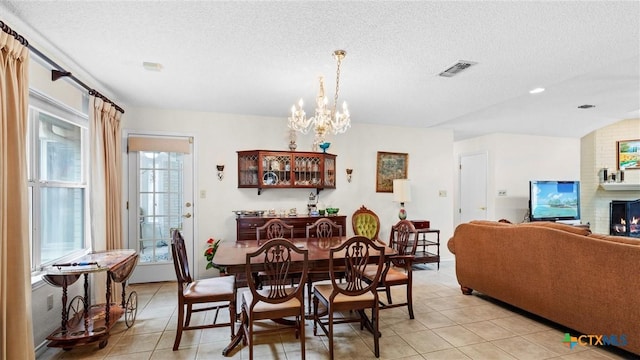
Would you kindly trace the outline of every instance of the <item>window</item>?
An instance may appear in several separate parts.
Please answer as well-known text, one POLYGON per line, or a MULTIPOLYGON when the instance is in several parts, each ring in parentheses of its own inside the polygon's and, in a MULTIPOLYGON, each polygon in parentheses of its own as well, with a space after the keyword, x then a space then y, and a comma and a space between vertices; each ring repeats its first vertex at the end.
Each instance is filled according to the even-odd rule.
POLYGON ((30 211, 31 269, 35 273, 42 267, 68 257, 77 256, 89 247, 88 195, 88 120, 86 116, 37 92, 31 90, 29 102, 28 147, 28 176, 30 211))

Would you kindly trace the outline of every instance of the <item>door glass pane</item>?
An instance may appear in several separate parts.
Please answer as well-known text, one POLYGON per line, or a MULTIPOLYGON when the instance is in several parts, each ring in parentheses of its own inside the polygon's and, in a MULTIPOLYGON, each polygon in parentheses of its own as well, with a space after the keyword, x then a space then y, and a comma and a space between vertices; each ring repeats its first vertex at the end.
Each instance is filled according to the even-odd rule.
POLYGON ((155 262, 167 262, 172 260, 170 255, 169 246, 171 242, 171 229, 181 227, 182 212, 183 208, 182 187, 183 168, 182 167, 183 155, 178 153, 154 152, 140 152, 139 186, 140 222, 139 240, 140 248, 140 261, 148 263, 155 262))
POLYGON ((153 161, 154 159, 157 155, 157 153, 151 152, 141 151, 140 154, 140 169, 152 169, 154 165, 153 166, 153 161))
POLYGON ((52 261, 73 251, 83 249, 85 235, 84 223, 83 219, 84 213, 84 189, 78 188, 54 188, 46 187, 41 189, 41 258, 40 263, 44 263, 52 261))

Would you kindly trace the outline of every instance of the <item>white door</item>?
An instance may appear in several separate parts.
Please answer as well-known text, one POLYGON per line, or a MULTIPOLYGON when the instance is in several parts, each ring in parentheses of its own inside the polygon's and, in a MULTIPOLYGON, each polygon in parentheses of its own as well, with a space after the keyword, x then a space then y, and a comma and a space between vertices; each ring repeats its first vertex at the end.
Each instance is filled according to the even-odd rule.
POLYGON ((130 279, 131 283, 164 281, 175 280, 175 273, 171 253, 172 229, 179 229, 184 237, 187 249, 191 249, 188 255, 190 262, 193 263, 193 180, 193 156, 189 153, 149 150, 141 151, 130 151, 128 155, 129 184, 128 213, 128 238, 129 248, 136 249, 139 254, 139 261, 130 279))
POLYGON ((487 153, 475 153, 477 154, 460 155, 460 208, 459 212, 461 224, 473 220, 487 220, 487 153))

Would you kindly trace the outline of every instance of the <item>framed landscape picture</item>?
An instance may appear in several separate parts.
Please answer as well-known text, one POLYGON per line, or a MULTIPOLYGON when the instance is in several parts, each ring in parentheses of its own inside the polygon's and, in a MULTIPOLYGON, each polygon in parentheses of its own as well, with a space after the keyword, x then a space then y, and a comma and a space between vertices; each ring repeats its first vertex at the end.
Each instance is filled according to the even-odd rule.
POLYGON ((640 139, 636 139, 634 140, 625 140, 617 142, 617 161, 618 169, 623 169, 627 170, 640 169, 640 139))
POLYGON ((393 192, 393 179, 407 179, 408 158, 408 154, 404 153, 382 152, 378 151, 377 154, 376 183, 376 192, 393 192))

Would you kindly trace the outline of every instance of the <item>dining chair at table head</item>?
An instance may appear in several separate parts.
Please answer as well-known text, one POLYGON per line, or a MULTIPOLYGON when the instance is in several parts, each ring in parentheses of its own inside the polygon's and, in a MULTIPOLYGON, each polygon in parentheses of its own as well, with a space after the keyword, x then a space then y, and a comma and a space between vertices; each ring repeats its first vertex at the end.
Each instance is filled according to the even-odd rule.
POLYGON ((361 331, 365 327, 372 332, 374 339, 374 355, 379 358, 379 305, 377 287, 383 268, 385 247, 380 245, 364 236, 353 236, 341 245, 330 250, 329 271, 331 282, 327 284, 316 284, 313 293, 313 305, 314 335, 317 335, 317 327, 321 328, 329 340, 330 359, 334 358, 333 333, 334 325, 351 322, 360 322, 361 331), (372 262, 379 269, 371 282, 364 278, 364 271, 367 265, 372 262), (320 302, 327 310, 327 314, 323 316, 319 313, 320 302), (365 309, 371 309, 371 320, 366 316, 365 309), (357 313, 358 317, 346 317, 351 312, 357 313), (339 276, 344 271, 344 281, 339 282, 339 276), (337 317, 333 316, 340 311, 344 316, 337 317))
POLYGON ((294 226, 286 223, 280 219, 275 218, 269 220, 262 226, 256 228, 256 240, 258 241, 258 245, 261 245, 261 240, 270 240, 276 238, 285 238, 290 240, 294 238, 294 226))
POLYGON ((174 230, 172 237, 171 249, 178 286, 178 321, 176 335, 174 342, 173 351, 178 350, 183 331, 230 326, 231 338, 235 335, 236 304, 235 276, 225 276, 198 280, 194 280, 190 272, 184 239, 178 230, 174 230), (192 313, 215 310, 215 315, 212 324, 189 326, 192 313), (229 322, 217 323, 219 309, 226 307, 229 309, 229 322))
MULTIPOLYGON (((412 222, 408 220, 401 220, 392 227, 388 246, 396 251, 397 255, 392 255, 388 257, 378 284, 378 291, 385 291, 387 300, 386 302, 379 301, 382 309, 407 306, 410 319, 414 319, 412 300, 412 264, 415 256, 417 244, 417 232, 412 222), (393 304, 391 294, 391 286, 406 286, 406 298, 405 302, 393 304)), ((376 275, 378 269, 373 266, 368 266, 365 271, 365 277, 372 282, 376 275)))
POLYGON ((352 216, 352 228, 355 235, 359 235, 368 237, 370 239, 374 240, 378 239, 380 228, 380 221, 378 216, 372 211, 368 209, 363 205, 363 206, 354 212, 352 216))
POLYGON ((296 330, 296 337, 300 339, 301 353, 301 358, 305 359, 304 308, 304 286, 306 279, 308 267, 308 250, 298 248, 295 244, 284 238, 276 238, 267 242, 255 251, 246 255, 246 271, 249 290, 242 293, 241 327, 244 334, 244 343, 249 345, 249 359, 253 359, 253 336, 258 333, 265 332, 271 333, 292 328, 296 330), (293 316, 295 320, 291 326, 280 327, 276 330, 272 329, 258 331, 254 331, 254 321, 270 319, 280 319, 293 316), (267 280, 264 287, 260 288, 252 275, 256 270, 256 263, 263 275, 267 280), (291 276, 295 273, 299 282, 291 286, 290 282, 291 276))
POLYGON ((309 238, 315 237, 318 238, 326 238, 336 236, 342 236, 343 232, 343 228, 342 225, 337 224, 329 218, 320 218, 312 224, 306 226, 306 237, 309 238))

